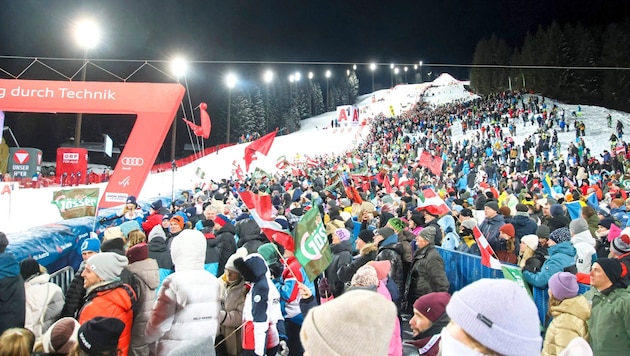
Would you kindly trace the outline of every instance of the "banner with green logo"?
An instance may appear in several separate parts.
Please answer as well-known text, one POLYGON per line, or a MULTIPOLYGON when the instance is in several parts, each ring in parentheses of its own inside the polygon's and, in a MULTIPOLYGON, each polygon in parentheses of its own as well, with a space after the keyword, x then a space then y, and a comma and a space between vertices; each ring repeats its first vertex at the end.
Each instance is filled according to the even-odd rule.
POLYGON ((56 205, 60 212, 61 216, 65 219, 69 219, 87 216, 95 216, 99 194, 99 188, 77 188, 75 189, 70 189, 57 191, 53 192, 53 200, 51 203, 56 205))
POLYGON ((308 210, 303 217, 298 223, 294 232, 295 240, 295 256, 306 272, 310 280, 312 281, 326 269, 332 261, 332 256, 329 245, 323 222, 316 206, 308 210))
POLYGON ((527 291, 528 295, 533 299, 533 296, 530 289, 525 281, 521 271, 520 267, 516 266, 502 264, 501 267, 504 277, 505 278, 514 281, 522 288, 527 291))

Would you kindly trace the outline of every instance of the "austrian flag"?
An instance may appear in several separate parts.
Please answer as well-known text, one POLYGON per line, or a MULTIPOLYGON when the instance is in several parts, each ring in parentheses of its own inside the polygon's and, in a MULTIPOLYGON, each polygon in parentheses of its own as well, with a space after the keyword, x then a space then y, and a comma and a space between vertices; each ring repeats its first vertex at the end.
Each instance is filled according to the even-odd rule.
POLYGON ((473 236, 474 236, 480 251, 481 257, 481 261, 484 266, 495 269, 501 270, 501 263, 496 256, 495 253, 485 237, 476 225, 473 229, 473 236))
POLYGON ((442 198, 438 195, 431 188, 427 188, 422 191, 422 196, 419 197, 418 203, 417 210, 421 211, 424 210, 434 215, 441 216, 451 211, 442 198))
POLYGON ((256 194, 250 191, 243 191, 238 193, 240 197, 249 211, 254 221, 258 224, 262 231, 270 241, 274 241, 280 244, 286 249, 293 252, 295 249, 295 244, 292 235, 287 231, 283 230, 282 226, 272 218, 272 208, 271 197, 268 195, 262 195, 256 194))

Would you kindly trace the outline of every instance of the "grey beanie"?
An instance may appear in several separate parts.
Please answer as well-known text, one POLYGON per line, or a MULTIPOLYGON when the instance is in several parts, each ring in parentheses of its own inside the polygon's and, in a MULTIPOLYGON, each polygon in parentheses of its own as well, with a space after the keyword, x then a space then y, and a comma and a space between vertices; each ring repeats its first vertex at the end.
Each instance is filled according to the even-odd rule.
POLYGON ((583 218, 579 218, 570 222, 569 227, 571 233, 576 234, 589 230, 589 227, 587 221, 583 218))
POLYGON ((162 237, 165 241, 166 239, 166 235, 161 225, 159 224, 155 226, 154 226, 150 232, 148 236, 148 241, 150 242, 153 238, 158 237, 162 237))
POLYGON ((536 231, 536 236, 537 234, 538 238, 544 238, 549 239, 550 233, 550 229, 548 226, 544 225, 539 225, 536 231))
POLYGON ((480 279, 454 293, 446 309, 448 316, 473 338, 488 348, 500 354, 508 355, 535 355, 540 354, 542 346, 537 307, 525 291, 513 281, 505 279, 480 279), (497 305, 509 306, 519 306, 511 308, 497 308, 497 305))
POLYGON ((485 203, 484 207, 487 207, 497 212, 499 212, 499 207, 497 201, 492 200, 485 203))
POLYGON ((111 252, 104 252, 93 255, 85 263, 90 266, 90 269, 104 281, 115 281, 120 279, 120 275, 122 271, 128 264, 128 260, 126 256, 111 252))

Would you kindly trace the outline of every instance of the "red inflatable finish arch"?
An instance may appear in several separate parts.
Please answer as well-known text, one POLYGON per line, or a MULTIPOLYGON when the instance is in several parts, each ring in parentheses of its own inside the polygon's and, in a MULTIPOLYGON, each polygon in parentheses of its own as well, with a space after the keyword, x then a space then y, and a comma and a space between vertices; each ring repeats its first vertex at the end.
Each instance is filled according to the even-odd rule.
POLYGON ((185 91, 184 87, 179 84, 100 82, 72 82, 0 79, 0 110, 16 112, 114 114, 136 114, 137 118, 130 135, 99 204, 99 208, 107 208, 124 203, 129 195, 138 195, 153 165, 176 113, 185 91))

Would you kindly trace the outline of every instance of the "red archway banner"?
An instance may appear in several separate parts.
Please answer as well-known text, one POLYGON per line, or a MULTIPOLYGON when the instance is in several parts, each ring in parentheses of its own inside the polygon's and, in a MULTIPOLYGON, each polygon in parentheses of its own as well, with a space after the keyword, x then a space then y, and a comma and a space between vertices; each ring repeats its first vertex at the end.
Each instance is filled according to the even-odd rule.
POLYGON ((0 79, 0 110, 5 111, 49 113, 128 114, 137 114, 137 119, 99 204, 99 208, 107 208, 124 203, 128 195, 138 195, 153 165, 176 113, 185 91, 181 84, 100 82, 72 82, 0 79))

